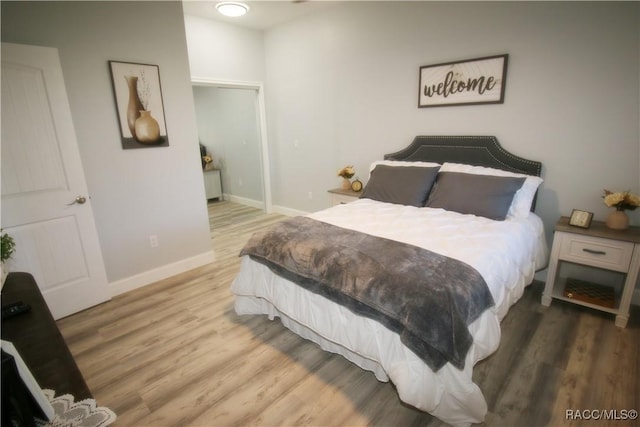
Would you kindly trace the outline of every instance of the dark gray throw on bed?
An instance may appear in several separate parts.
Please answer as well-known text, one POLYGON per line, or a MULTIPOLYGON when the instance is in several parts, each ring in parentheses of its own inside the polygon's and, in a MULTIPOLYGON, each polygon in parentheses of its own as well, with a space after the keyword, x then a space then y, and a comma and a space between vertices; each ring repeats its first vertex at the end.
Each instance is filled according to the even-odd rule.
POLYGON ((355 313, 372 318, 400 335, 401 341, 435 371, 448 362, 462 370, 466 355, 473 341, 467 327, 494 303, 485 281, 475 269, 464 263, 419 247, 335 226, 305 217, 296 217, 276 224, 266 231, 255 233, 240 253, 266 265, 277 274, 309 290, 347 307, 355 313))

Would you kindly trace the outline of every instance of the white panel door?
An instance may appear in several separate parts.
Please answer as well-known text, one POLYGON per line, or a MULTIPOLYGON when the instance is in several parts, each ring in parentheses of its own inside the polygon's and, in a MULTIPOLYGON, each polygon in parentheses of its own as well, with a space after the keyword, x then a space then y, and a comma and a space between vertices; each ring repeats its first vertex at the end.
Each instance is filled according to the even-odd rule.
POLYGON ((105 301, 110 298, 102 256, 74 129, 57 49, 44 47, 2 43, 1 58, 1 146, 2 228, 16 240, 16 251, 8 266, 9 271, 26 271, 34 276, 53 315, 57 319, 105 301))

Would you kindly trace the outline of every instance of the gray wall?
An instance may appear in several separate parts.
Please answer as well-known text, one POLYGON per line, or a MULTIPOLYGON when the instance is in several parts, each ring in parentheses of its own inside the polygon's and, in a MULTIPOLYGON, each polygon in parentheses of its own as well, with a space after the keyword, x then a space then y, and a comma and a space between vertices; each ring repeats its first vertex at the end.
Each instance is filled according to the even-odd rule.
POLYGON ((194 86, 193 90, 200 141, 214 157, 214 165, 221 170, 222 186, 225 197, 254 206, 263 206, 263 192, 261 158, 261 150, 256 110, 256 91, 249 89, 221 88, 206 86, 194 86))
MULTIPOLYGON (((544 182, 538 201, 538 211, 550 233, 557 218, 579 208, 595 212, 595 217, 602 220, 609 211, 601 201, 602 189, 640 191, 639 82, 639 3, 622 3, 548 2, 349 2, 265 32, 267 109, 272 163, 274 204, 310 211, 325 207, 324 199, 307 200, 308 191, 318 194, 340 184, 335 171, 347 164, 355 164, 357 174, 365 177, 370 162, 407 145, 416 134, 468 134, 495 135, 506 149, 522 156, 542 161, 544 182), (509 53, 505 104, 417 109, 418 71, 422 65, 509 53)), ((639 209, 631 213, 633 223, 640 224, 639 209)))
MULTIPOLYGON (((112 282, 211 250, 197 146, 198 139, 190 77, 265 82, 274 205, 308 212, 328 206, 326 190, 340 184, 335 172, 346 164, 354 164, 361 178, 370 162, 407 144, 417 134, 495 134, 507 149, 545 163, 538 211, 550 232, 558 216, 577 208, 593 211, 600 220, 609 212, 600 199, 602 188, 640 192, 640 29, 638 2, 466 2, 348 2, 261 33, 192 17, 182 17, 180 2, 2 2, 2 41, 58 47, 109 278, 112 282), (108 59, 159 64, 171 147, 122 151, 107 63, 108 59), (510 54, 505 103, 498 105, 417 109, 418 69, 422 65, 503 53, 510 54), (159 250, 149 249, 148 235, 159 234, 159 250)), ((640 224, 640 209, 631 214, 633 223, 640 224)))
POLYGON ((198 141, 181 2, 14 2, 2 1, 2 41, 47 46, 58 48, 75 128, 94 211, 109 282, 128 279, 161 268, 163 273, 152 275, 156 279, 161 278, 167 267, 212 252, 198 147, 198 141), (170 142, 170 147, 122 150, 107 60, 126 61, 159 65, 167 128, 170 142), (150 248, 149 237, 157 234, 160 245, 156 248, 150 248))
POLYGON ((263 32, 241 28, 231 25, 193 16, 186 15, 184 16, 191 74, 195 78, 214 78, 218 80, 226 80, 260 82, 265 82, 264 41, 263 32))
MULTIPOLYGON (((503 146, 517 154, 544 162, 544 183, 541 187, 537 212, 544 220, 549 238, 557 218, 577 208, 594 212, 596 219, 604 219, 610 211, 601 201, 602 189, 640 191, 640 4, 635 2, 347 2, 265 31, 263 42, 258 32, 199 18, 185 17, 192 75, 213 79, 265 81, 274 210, 313 211, 328 206, 327 189, 340 185, 335 171, 347 164, 354 164, 359 177, 366 178, 369 163, 408 144, 416 134, 484 134, 497 136, 503 146), (505 104, 417 109, 419 66, 505 53, 509 54, 505 104), (207 37, 214 36, 233 46, 233 52, 219 48, 219 42, 207 37), (229 62, 203 62, 202 57, 229 57, 229 62)), ((630 213, 632 223, 640 225, 640 209, 630 213)))

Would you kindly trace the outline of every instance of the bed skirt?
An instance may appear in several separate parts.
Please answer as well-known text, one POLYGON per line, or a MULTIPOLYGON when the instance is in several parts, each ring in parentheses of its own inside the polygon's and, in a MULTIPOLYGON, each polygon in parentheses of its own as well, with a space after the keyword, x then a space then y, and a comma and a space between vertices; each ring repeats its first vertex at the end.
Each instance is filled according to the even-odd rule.
POLYGON ((248 257, 243 257, 241 271, 231 287, 235 297, 235 312, 240 315, 265 314, 271 319, 279 317, 284 326, 300 336, 318 344, 323 350, 341 355, 361 368, 371 372, 382 382, 393 381, 401 400, 454 426, 464 426, 483 422, 487 411, 487 405, 481 390, 472 380, 473 365, 496 350, 500 340, 500 326, 497 316, 490 309, 469 326, 475 339, 465 361, 465 368, 461 371, 449 363, 436 372, 432 371, 419 357, 402 344, 398 335, 371 319, 359 316, 317 294, 312 293, 274 274, 265 266, 252 260, 248 257), (368 330, 366 334, 359 331, 368 330))

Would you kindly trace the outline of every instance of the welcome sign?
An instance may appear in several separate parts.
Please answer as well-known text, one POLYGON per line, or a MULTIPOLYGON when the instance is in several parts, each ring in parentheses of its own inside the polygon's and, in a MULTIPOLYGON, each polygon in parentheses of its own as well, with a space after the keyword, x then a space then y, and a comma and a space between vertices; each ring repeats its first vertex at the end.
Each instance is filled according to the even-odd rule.
POLYGON ((507 70, 508 54, 496 56, 486 57, 454 62, 444 63, 420 67, 419 102, 419 108, 428 107, 478 104, 503 103, 507 70))

